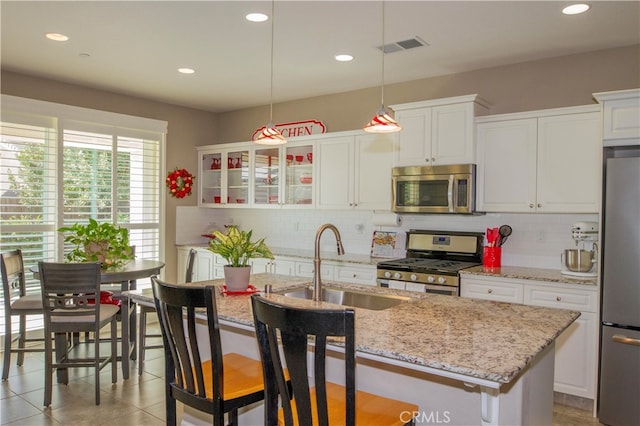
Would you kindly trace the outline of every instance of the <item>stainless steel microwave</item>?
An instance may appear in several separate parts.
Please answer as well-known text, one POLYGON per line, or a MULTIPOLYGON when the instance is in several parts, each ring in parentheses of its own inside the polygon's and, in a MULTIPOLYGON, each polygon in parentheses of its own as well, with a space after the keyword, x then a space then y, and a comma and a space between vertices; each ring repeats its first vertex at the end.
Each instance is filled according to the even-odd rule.
POLYGON ((392 211, 400 213, 474 214, 475 204, 475 186, 476 166, 472 164, 460 164, 458 165, 397 167, 392 169, 392 211))

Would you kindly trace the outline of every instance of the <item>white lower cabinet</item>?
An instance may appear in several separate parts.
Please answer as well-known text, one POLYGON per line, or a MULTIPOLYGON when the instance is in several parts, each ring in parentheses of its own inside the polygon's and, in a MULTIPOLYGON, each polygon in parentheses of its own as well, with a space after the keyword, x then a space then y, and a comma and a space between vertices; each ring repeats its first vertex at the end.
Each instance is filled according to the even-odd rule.
MULTIPOLYGON (((196 250, 196 254, 194 260, 193 271, 191 281, 202 281, 216 278, 214 273, 217 266, 216 261, 216 255, 207 249, 202 247, 193 247, 182 246, 177 248, 177 283, 185 283, 186 274, 185 276, 188 254, 192 247, 196 250)), ((222 269, 219 274, 223 274, 222 269)))
POLYGON ((469 278, 465 276, 462 281, 460 292, 461 297, 475 298, 480 299, 514 303, 523 303, 523 285, 512 283, 502 281, 498 281, 490 277, 480 276, 469 278))
MULTIPOLYGON (((314 266, 313 261, 295 261, 295 276, 313 278, 314 274, 314 266)), ((326 263, 321 263, 321 280, 334 280, 334 266, 326 263)))
POLYGON ((581 316, 556 339, 554 385, 555 391, 595 400, 596 396, 596 386, 598 338, 597 307, 597 287, 553 283, 531 280, 518 280, 485 276, 471 276, 462 274, 460 294, 465 297, 563 309, 567 309, 581 312, 581 316))
POLYGON ((342 264, 338 264, 334 266, 335 279, 336 281, 359 284, 376 286, 376 267, 372 265, 355 265, 351 264, 347 265, 342 264))
MULTIPOLYGON (((376 266, 340 262, 322 261, 321 266, 321 279, 328 281, 334 280, 351 283, 370 285, 376 285, 376 266)), ((252 273, 272 273, 284 275, 313 278, 314 272, 314 265, 312 260, 302 260, 298 258, 284 257, 278 257, 272 260, 263 258, 251 259, 249 263, 252 267, 252 273)), ((213 253, 206 248, 194 247, 197 253, 194 262, 194 270, 191 281, 203 281, 224 278, 224 268, 226 261, 219 255, 213 253)), ((185 277, 186 264, 188 253, 192 247, 182 246, 177 248, 178 257, 177 261, 178 275, 178 283, 184 283, 185 277)))

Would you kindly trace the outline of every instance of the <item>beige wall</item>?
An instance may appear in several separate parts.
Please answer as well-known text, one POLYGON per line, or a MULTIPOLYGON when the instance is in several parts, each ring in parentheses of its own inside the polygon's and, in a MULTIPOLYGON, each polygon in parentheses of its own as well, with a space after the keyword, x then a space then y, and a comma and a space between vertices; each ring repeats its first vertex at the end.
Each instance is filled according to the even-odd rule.
MULTIPOLYGON (((490 113, 495 114, 593 103, 591 93, 640 87, 640 45, 626 47, 486 69, 384 86, 386 105, 477 93, 492 104, 490 113)), ((166 168, 184 167, 194 173, 198 170, 194 146, 249 140, 255 129, 265 124, 268 117, 268 106, 247 109, 216 115, 212 113, 104 91, 3 71, 0 89, 5 94, 168 121, 167 154, 166 168)), ((379 106, 380 88, 372 88, 338 94, 299 100, 274 105, 274 122, 313 119, 323 120, 330 132, 358 129, 369 120, 379 106)), ((166 279, 173 280, 176 275, 175 228, 175 207, 179 205, 197 205, 196 196, 183 199, 167 198, 166 221, 166 279)))
MULTIPOLYGON (((139 98, 27 76, 15 73, 3 71, 1 75, 1 92, 5 94, 76 106, 161 120, 169 122, 166 149, 166 169, 171 170, 177 167, 184 168, 195 174, 197 173, 195 146, 214 143, 217 130, 217 119, 215 114, 204 111, 176 106, 139 98)), ((166 242, 165 251, 165 278, 171 281, 176 279, 175 225, 175 213, 177 205, 197 205, 197 200, 195 195, 180 200, 167 196, 165 227, 166 242)))
MULTIPOLYGON (((589 104, 593 102, 591 93, 628 89, 640 87, 640 45, 625 47, 509 65, 395 84, 385 85, 385 105, 389 105, 477 93, 491 104, 490 114, 495 114, 589 104)), ((359 129, 370 119, 380 106, 380 88, 367 89, 288 102, 273 105, 274 122, 279 122, 315 119, 323 121, 329 132, 359 129)), ((241 110, 220 114, 219 121, 225 125, 219 127, 218 142, 233 142, 249 140, 253 131, 269 120, 268 106, 241 110)))

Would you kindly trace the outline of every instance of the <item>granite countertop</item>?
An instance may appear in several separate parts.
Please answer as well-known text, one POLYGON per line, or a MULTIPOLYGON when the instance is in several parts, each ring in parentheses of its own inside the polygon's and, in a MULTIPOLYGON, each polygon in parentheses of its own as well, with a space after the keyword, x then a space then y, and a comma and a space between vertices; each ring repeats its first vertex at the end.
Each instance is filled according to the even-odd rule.
MULTIPOLYGON (((371 257, 370 255, 345 253, 344 255, 338 255, 337 251, 322 251, 320 255, 322 261, 342 262, 371 265, 377 265, 378 262, 389 259, 377 258, 371 257)), ((314 260, 314 250, 306 249, 296 249, 277 247, 273 247, 271 249, 275 257, 284 257, 299 258, 307 260, 314 260)))
MULTIPOLYGON (((366 254, 358 254, 346 253, 343 255, 338 255, 336 251, 322 251, 320 256, 323 262, 324 261, 340 262, 369 265, 377 265, 380 261, 389 260, 385 258, 376 258, 366 254)), ((280 247, 269 247, 276 258, 281 257, 298 258, 306 260, 314 260, 314 250, 308 249, 300 249, 280 247)), ((182 244, 178 246, 186 246, 206 249, 209 245, 205 244, 199 244, 182 244)))
POLYGON ((478 266, 459 271, 461 275, 478 275, 517 279, 525 279, 552 282, 556 283, 573 284, 589 286, 597 286, 597 279, 571 276, 562 274, 559 270, 537 268, 510 266, 503 266, 499 268, 486 268, 482 266, 478 266))
MULTIPOLYGON (((375 355, 393 360, 500 383, 509 383, 542 351, 549 345, 579 316, 580 312, 447 296, 425 293, 418 293, 326 281, 325 285, 355 289, 366 292, 387 293, 407 296, 411 299, 388 309, 376 311, 356 308, 356 348, 359 353, 375 355)), ((252 284, 262 290, 267 283, 273 286, 273 292, 266 296, 298 307, 337 307, 330 303, 291 298, 276 294, 285 290, 309 284, 308 278, 269 274, 257 274, 252 276, 252 284)), ((249 296, 226 296, 220 295, 217 304, 220 320, 253 328, 253 321, 249 296)), ((151 290, 135 290, 133 299, 153 301, 151 290)), ((194 283, 198 285, 223 285, 223 279, 194 283)))

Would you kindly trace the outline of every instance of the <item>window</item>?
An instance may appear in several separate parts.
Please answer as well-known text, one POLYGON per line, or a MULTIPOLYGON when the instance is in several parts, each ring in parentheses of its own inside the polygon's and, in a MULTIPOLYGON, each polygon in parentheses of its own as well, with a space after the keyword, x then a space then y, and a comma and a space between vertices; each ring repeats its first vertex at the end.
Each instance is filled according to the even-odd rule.
MULTIPOLYGON (((26 269, 37 266, 37 261, 63 261, 65 251, 62 239, 56 229, 93 218, 100 222, 112 222, 129 229, 131 244, 136 246, 137 258, 163 259, 161 219, 163 215, 163 163, 165 122, 6 96, 2 96, 2 114, 0 121, 0 252, 19 248, 23 250, 26 269)), ((27 274, 28 287, 35 289, 39 287, 39 283, 27 274)))

